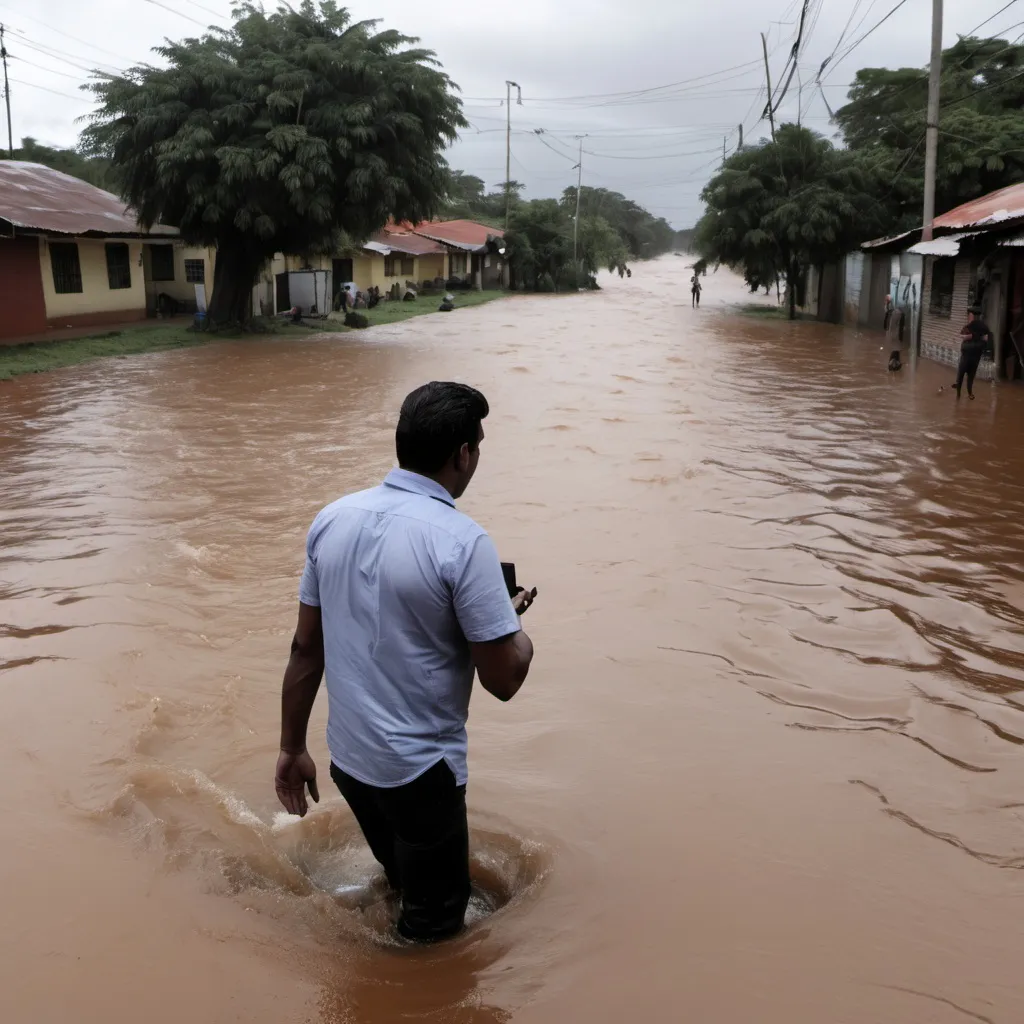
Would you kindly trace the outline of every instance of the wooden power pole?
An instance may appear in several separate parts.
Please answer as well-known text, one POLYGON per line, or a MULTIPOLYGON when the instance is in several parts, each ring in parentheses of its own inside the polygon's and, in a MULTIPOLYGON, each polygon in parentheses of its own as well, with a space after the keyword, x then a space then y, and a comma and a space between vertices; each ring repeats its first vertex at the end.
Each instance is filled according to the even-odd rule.
POLYGON ((942 63, 942 39, 943 5, 942 0, 932 0, 932 34, 926 121, 926 140, 923 209, 923 226, 922 241, 932 240, 935 212, 935 183, 936 177, 940 88, 942 63))
POLYGON ((767 111, 770 121, 772 140, 775 141, 775 127, 769 64, 768 57, 766 37, 764 33, 761 33, 767 88, 767 111))
POLYGON ((506 151, 506 177, 505 181, 506 199, 505 230, 507 231, 509 227, 511 196, 511 178, 510 174, 511 152, 511 87, 517 88, 518 98, 518 104, 522 106, 521 87, 515 82, 506 80, 507 94, 506 102, 507 120, 506 151))
POLYGON ((8 129, 9 155, 10 159, 14 159, 13 134, 11 116, 11 108, 9 82, 8 77, 7 58, 8 54, 4 42, 4 26, 0 23, 0 60, 2 60, 4 76, 4 91, 6 106, 7 123, 8 129))

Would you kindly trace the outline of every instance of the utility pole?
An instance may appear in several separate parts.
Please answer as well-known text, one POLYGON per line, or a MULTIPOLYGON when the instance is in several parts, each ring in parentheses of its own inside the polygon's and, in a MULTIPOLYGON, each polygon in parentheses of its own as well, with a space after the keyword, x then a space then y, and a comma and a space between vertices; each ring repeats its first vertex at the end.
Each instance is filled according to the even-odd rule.
POLYGON ((14 160, 13 134, 11 116, 10 91, 9 87, 7 63, 7 52, 4 42, 4 26, 0 23, 0 60, 2 60, 4 76, 4 92, 6 104, 6 108, 8 132, 9 154, 10 159, 14 160))
POLYGON ((761 35, 764 58, 767 88, 767 111, 770 121, 772 140, 775 141, 775 131, 774 112, 772 100, 772 91, 766 37, 762 31, 761 35))
POLYGON ((931 51, 926 121, 926 143, 922 241, 932 240, 935 211, 935 184, 936 176, 940 88, 942 57, 942 39, 943 5, 942 0, 933 0, 931 51))
POLYGON ((581 135, 576 137, 579 141, 579 163, 577 164, 578 174, 578 178, 576 204, 576 210, 574 224, 574 264, 576 267, 578 286, 578 275, 579 262, 578 251, 578 228, 580 212, 581 191, 582 183, 582 169, 583 141, 587 135, 581 135))
POLYGON ((511 179, 510 175, 511 153, 511 88, 516 87, 518 95, 518 105, 522 105, 521 87, 514 81, 506 80, 507 94, 506 102, 507 120, 506 155, 506 177, 505 181, 506 201, 505 231, 509 228, 511 197, 511 179))
POLYGON ((742 123, 738 126, 739 136, 738 148, 737 150, 738 152, 742 150, 743 146, 743 142, 744 128, 742 123))
POLYGON ((728 136, 723 136, 722 162, 723 167, 727 157, 727 144, 728 136))

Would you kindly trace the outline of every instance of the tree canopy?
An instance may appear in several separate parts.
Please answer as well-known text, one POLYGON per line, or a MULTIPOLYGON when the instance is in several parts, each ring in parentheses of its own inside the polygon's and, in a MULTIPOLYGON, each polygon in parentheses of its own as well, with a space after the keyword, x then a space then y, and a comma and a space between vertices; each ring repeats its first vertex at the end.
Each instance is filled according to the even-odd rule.
POLYGON ((101 105, 83 136, 90 152, 110 159, 122 194, 148 225, 159 221, 177 226, 186 242, 219 248, 209 314, 212 322, 245 320, 251 289, 261 266, 278 251, 301 254, 331 251, 341 233, 364 238, 392 219, 417 221, 431 217, 441 205, 449 180, 443 152, 464 122, 454 86, 429 50, 413 47, 416 40, 394 31, 377 31, 375 21, 356 22, 332 0, 304 0, 297 9, 282 5, 270 15, 253 3, 236 3, 232 27, 158 48, 168 67, 136 66, 119 76, 97 78, 92 87, 101 105))
MULTIPOLYGON (((936 210, 940 213, 999 188, 1024 180, 1024 46, 1003 40, 967 37, 943 51, 939 129, 939 157, 936 182, 936 210)), ((885 231, 907 229, 920 225, 923 184, 927 71, 915 68, 864 68, 857 72, 847 103, 834 114, 847 148, 858 157, 864 172, 884 182, 877 195, 887 219, 885 231)))
POLYGON ((855 157, 805 127, 786 123, 777 129, 775 141, 765 141, 731 155, 701 193, 707 210, 696 228, 696 249, 711 262, 742 268, 751 287, 766 286, 780 277, 787 283, 792 318, 806 268, 840 258, 863 238, 880 229, 877 205, 868 190, 873 187, 855 157))
MULTIPOLYGON (((581 219, 588 217, 600 217, 613 227, 619 234, 630 257, 637 259, 655 257, 668 251, 673 245, 675 232, 663 218, 657 218, 638 204, 619 193, 606 189, 583 186, 580 191, 580 205, 581 219)), ((562 203, 574 212, 576 205, 576 186, 564 189, 562 203)))

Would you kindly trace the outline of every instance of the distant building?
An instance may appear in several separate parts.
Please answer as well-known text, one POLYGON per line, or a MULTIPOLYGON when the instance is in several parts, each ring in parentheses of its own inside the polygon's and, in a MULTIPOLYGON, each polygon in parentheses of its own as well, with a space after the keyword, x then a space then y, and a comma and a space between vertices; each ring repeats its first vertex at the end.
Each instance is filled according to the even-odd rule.
POLYGON ((508 278, 502 231, 473 221, 455 220, 390 224, 366 241, 355 252, 312 257, 278 254, 272 263, 270 277, 264 287, 264 303, 270 305, 271 291, 274 311, 279 313, 298 305, 302 312, 322 314, 340 306, 340 289, 352 281, 362 293, 376 286, 384 296, 397 284, 401 290, 410 283, 420 290, 433 287, 446 288, 451 281, 480 289, 507 286, 508 278))
POLYGON ((177 229, 158 225, 145 231, 119 198, 85 182, 39 164, 2 160, 0 164, 0 293, 3 297, 0 319, 0 342, 44 334, 48 329, 112 324, 144 319, 150 308, 152 257, 147 248, 156 242, 162 253, 157 258, 167 274, 186 276, 185 253, 176 248, 177 229))

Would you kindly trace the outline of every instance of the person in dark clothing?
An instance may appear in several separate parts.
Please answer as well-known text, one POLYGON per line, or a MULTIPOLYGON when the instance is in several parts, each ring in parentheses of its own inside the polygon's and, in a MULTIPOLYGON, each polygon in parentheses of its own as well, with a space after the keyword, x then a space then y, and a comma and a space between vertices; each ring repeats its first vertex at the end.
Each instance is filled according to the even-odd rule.
POLYGON ((694 274, 691 280, 691 287, 692 307, 699 307, 701 294, 701 285, 698 274, 694 274))
POLYGON ((973 306, 969 311, 969 321, 960 332, 962 337, 961 352, 955 386, 958 399, 961 395, 961 390, 965 376, 969 400, 974 400, 973 387, 975 377, 982 358, 986 351, 990 349, 993 341, 991 332, 981 316, 981 310, 973 306))

